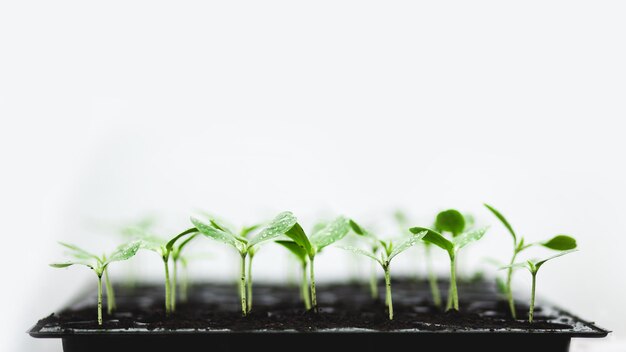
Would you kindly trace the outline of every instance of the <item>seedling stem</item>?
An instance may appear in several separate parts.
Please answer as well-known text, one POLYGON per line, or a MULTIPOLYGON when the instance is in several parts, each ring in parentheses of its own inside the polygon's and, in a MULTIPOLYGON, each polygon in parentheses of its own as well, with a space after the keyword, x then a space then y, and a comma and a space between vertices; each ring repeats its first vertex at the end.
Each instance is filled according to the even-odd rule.
POLYGON ((247 316, 247 312, 246 291, 246 267, 246 254, 244 253, 245 254, 241 254, 241 265, 240 276, 241 274, 240 281, 240 294, 242 310, 242 316, 247 316))
POLYGON ((530 303, 529 316, 529 322, 532 323, 533 321, 534 310, 535 300, 536 277, 536 276, 536 272, 532 274, 531 299, 530 303))
POLYGON ((247 279, 247 311, 250 312, 252 308, 253 295, 252 292, 252 262, 254 254, 250 251, 248 258, 247 279))
POLYGON ((105 269, 104 272, 105 281, 105 285, 107 296, 107 312, 110 316, 116 309, 116 304, 114 291, 108 275, 108 269, 105 269))
POLYGON ((309 258, 310 262, 310 268, 309 266, 310 272, 310 282, 311 300, 311 304, 315 313, 317 311, 316 288, 315 284, 314 265, 314 256, 310 256, 309 258))
POLYGON ((424 246, 425 250, 426 262, 428 275, 428 279, 432 297, 433 298, 433 302, 436 307, 441 307, 441 296, 438 285, 437 281, 437 277, 435 273, 433 268, 430 248, 431 248, 430 244, 427 244, 424 246))
POLYGON ((102 276, 98 274, 98 285, 97 306, 97 315, 98 325, 102 325, 102 276))
POLYGON ((393 321, 393 307, 391 291, 391 280, 389 264, 387 264, 383 266, 385 279, 386 289, 386 299, 389 315, 389 319, 393 321))

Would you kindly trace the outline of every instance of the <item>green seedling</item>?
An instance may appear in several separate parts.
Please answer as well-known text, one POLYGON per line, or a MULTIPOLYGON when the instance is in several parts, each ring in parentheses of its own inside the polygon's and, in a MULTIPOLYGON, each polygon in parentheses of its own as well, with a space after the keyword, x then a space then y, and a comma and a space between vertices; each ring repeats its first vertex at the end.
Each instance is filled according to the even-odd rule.
POLYGON ((164 264, 165 282, 165 311, 168 316, 175 308, 172 298, 170 275, 169 270, 169 262, 171 255, 176 251, 176 247, 180 253, 181 248, 185 242, 179 246, 175 247, 176 242, 180 239, 188 235, 193 235, 199 231, 195 228, 190 228, 173 237, 169 240, 166 240, 153 236, 142 234, 141 243, 141 247, 159 254, 164 264))
POLYGON ((189 275, 188 270, 190 263, 195 261, 215 259, 213 258, 215 257, 208 253, 196 253, 190 255, 188 254, 184 255, 180 255, 178 260, 181 266, 183 274, 182 275, 182 280, 180 280, 180 290, 179 294, 180 302, 188 302, 188 293, 190 285, 189 275))
MULTIPOLYGON (((198 232, 195 232, 190 236, 186 238, 178 245, 174 245, 171 252, 171 255, 173 266, 172 284, 171 291, 171 310, 174 311, 176 310, 177 297, 178 283, 178 265, 179 261, 185 268, 186 266, 186 260, 182 256, 182 252, 189 242, 190 242, 198 236, 198 232)), ((187 277, 186 279, 185 277, 183 287, 184 293, 183 295, 185 301, 186 299, 187 277)))
MULTIPOLYGON (((97 305, 97 317, 98 325, 102 325, 102 277, 111 263, 118 261, 127 260, 134 256, 142 245, 140 241, 134 241, 120 246, 108 256, 103 255, 100 257, 87 251, 82 249, 75 245, 59 242, 63 246, 69 249, 68 255, 73 259, 65 262, 49 264, 56 268, 65 268, 74 265, 83 265, 93 270, 97 276, 98 280, 97 305)), ((107 297, 111 294, 113 290, 107 290, 107 297)), ((108 273, 105 278, 108 282, 108 273)))
MULTIPOLYGON (((246 277, 247 281, 246 285, 247 289, 246 300, 249 313, 252 309, 253 300, 252 271, 252 262, 255 255, 257 247, 253 246, 248 249, 247 261, 248 259, 247 268, 247 273, 246 277)), ((212 225, 221 229, 236 237, 237 232, 233 230, 233 226, 225 221, 217 218, 211 214, 206 212, 201 212, 205 217, 209 218, 212 225)), ((254 225, 242 227, 238 234, 239 237, 249 240, 258 228, 259 229, 263 224, 256 224, 254 225)))
MULTIPOLYGON (((517 235, 508 221, 500 212, 493 207, 487 204, 484 204, 487 209, 496 216, 512 236, 513 242, 513 253, 509 265, 513 265, 518 255, 523 251, 534 245, 539 245, 553 250, 562 251, 574 249, 577 245, 575 239, 566 235, 558 235, 545 242, 535 243, 525 243, 524 238, 517 235)), ((516 319, 516 312, 511 284, 513 272, 513 268, 509 267, 507 271, 505 285, 505 291, 511 315, 513 319, 516 319)))
POLYGON ((290 240, 277 240, 276 243, 281 245, 290 251, 298 260, 301 266, 302 270, 301 282, 300 287, 300 295, 303 302, 307 311, 311 309, 311 303, 309 289, 309 284, 307 275, 308 259, 308 254, 306 250, 295 242, 290 240))
MULTIPOLYGON (((296 224, 297 220, 291 212, 283 212, 277 216, 255 236, 249 239, 245 237, 249 232, 253 231, 256 227, 252 228, 237 235, 227 228, 219 224, 211 218, 208 223, 192 217, 191 221, 202 234, 212 239, 234 247, 239 253, 241 258, 240 277, 239 291, 243 316, 247 316, 251 308, 247 302, 251 300, 252 293, 251 289, 247 290, 246 269, 246 256, 253 255, 258 251, 258 246, 267 241, 271 240, 284 234, 296 224)), ((247 273, 251 276, 251 268, 247 273)), ((250 260, 249 266, 250 268, 252 263, 250 260)))
MULTIPOLYGON (((393 321, 393 307, 391 289, 391 279, 390 268, 391 260, 396 256, 419 242, 427 233, 427 231, 421 231, 413 235, 399 244, 396 248, 391 240, 387 241, 377 239, 383 250, 378 255, 378 250, 370 248, 369 250, 365 250, 353 247, 339 247, 345 249, 372 259, 380 265, 384 272, 386 292, 386 299, 385 301, 388 308, 389 319, 393 321)), ((375 237, 375 236, 365 230, 352 220, 350 220, 350 224, 354 232, 362 236, 375 237)))
POLYGON ((311 308, 317 313, 317 305, 315 281, 314 268, 314 260, 316 255, 325 247, 341 239, 346 236, 350 229, 349 220, 344 217, 338 217, 308 237, 300 225, 297 223, 288 231, 284 234, 292 239, 294 243, 305 251, 309 261, 310 284, 311 308))
POLYGON ((434 230, 422 227, 414 227, 409 230, 415 234, 425 231, 428 233, 423 237, 424 241, 435 245, 443 249, 448 253, 450 260, 450 285, 446 309, 447 311, 452 309, 458 311, 459 308, 456 278, 456 260, 459 250, 471 243, 480 240, 488 229, 484 228, 475 229, 463 232, 465 223, 462 215, 457 212, 460 217, 453 215, 451 211, 441 212, 437 219, 436 227, 441 230, 451 232, 454 237, 450 240, 446 239, 442 234, 434 230), (441 216, 442 213, 448 214, 441 216))
POLYGON ((541 260, 529 260, 525 262, 521 263, 515 263, 511 265, 504 267, 500 269, 506 269, 527 268, 531 274, 532 278, 531 295, 530 301, 529 316, 528 320, 531 324, 533 322, 533 318, 535 301, 536 281, 536 277, 539 270, 546 262, 555 258, 577 251, 578 250, 567 250, 554 255, 545 259, 541 260))
MULTIPOLYGON (((372 233, 352 220, 349 220, 350 225, 353 232, 362 237, 368 240, 368 251, 376 256, 382 245, 379 239, 372 233)), ((378 289, 378 278, 376 270, 376 262, 371 262, 370 274, 370 278, 369 282, 371 297, 376 300, 379 296, 378 289)), ((396 212, 395 216, 396 215, 400 212, 396 212)))
MULTIPOLYGON (((428 242, 424 242, 424 257, 426 264, 427 276, 432 297, 433 303, 436 307, 441 307, 441 296, 438 284, 437 276, 434 270, 433 263, 432 264, 431 244, 428 242)), ((402 230, 405 231, 408 227, 408 218, 404 212, 397 210, 394 214, 394 218, 402 230)), ((413 235, 412 234, 409 230, 409 234, 413 235)))

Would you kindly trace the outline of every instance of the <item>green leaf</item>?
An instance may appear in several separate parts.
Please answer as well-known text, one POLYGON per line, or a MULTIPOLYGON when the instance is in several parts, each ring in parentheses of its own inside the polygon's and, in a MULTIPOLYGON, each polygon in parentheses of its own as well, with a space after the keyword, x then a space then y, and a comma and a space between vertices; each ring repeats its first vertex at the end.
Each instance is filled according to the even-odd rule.
POLYGON ((484 203, 484 206, 492 212, 500 221, 507 229, 509 231, 513 238, 515 243, 517 242, 517 237, 511 225, 501 213, 493 207, 488 204, 484 203))
POLYGON ((562 251, 567 250, 575 249, 577 246, 576 240, 572 237, 565 235, 557 235, 548 241, 540 244, 550 249, 562 251))
POLYGON ((251 226, 245 227, 244 226, 240 232, 240 237, 247 238, 250 234, 251 233, 262 226, 262 224, 256 224, 251 226))
POLYGON ((570 250, 564 251, 549 257, 545 259, 539 261, 535 261, 534 264, 537 270, 545 263, 550 260, 572 253, 578 251, 574 249, 575 250, 570 250))
POLYGON ((71 250, 68 254, 78 259, 94 259, 98 261, 102 260, 98 257, 98 256, 87 251, 75 245, 67 243, 61 242, 57 242, 61 245, 71 250))
POLYGON ((376 261, 380 264, 383 265, 383 264, 380 259, 376 257, 376 255, 372 253, 362 249, 350 246, 336 246, 339 248, 344 250, 353 252, 354 253, 368 257, 376 261))
POLYGON ((235 234, 235 226, 229 222, 213 213, 201 210, 197 212, 202 218, 200 219, 206 219, 205 223, 209 224, 216 228, 220 230, 228 233, 234 236, 235 234))
POLYGON ((279 236, 284 234, 294 226, 297 222, 297 220, 293 213, 288 211, 286 211, 277 215, 263 230, 250 240, 249 247, 251 247, 262 242, 266 241, 271 240, 279 236))
POLYGON ((177 235, 169 241, 167 242, 166 247, 170 252, 172 250, 174 245, 180 238, 190 234, 196 233, 198 232, 197 228, 194 227, 186 230, 181 233, 177 235))
POLYGON ((139 248, 144 249, 150 250, 156 252, 160 254, 164 254, 163 252, 165 249, 165 240, 154 236, 148 236, 150 237, 146 237, 139 240, 141 244, 139 248))
POLYGON ((378 240, 378 243, 383 247, 386 257, 390 257, 389 256, 391 253, 393 248, 393 244, 392 241, 390 241, 378 240))
POLYGON ((286 236, 292 239, 292 240, 306 251, 307 255, 311 256, 315 255, 312 245, 309 240, 301 226, 297 222, 293 227, 286 232, 285 233, 286 236))
POLYGON ((516 263, 514 264, 508 265, 500 267, 498 270, 502 270, 512 268, 512 269, 525 268, 529 268, 529 267, 527 263, 516 263))
POLYGON ((419 233, 423 231, 427 231, 427 234, 423 237, 423 241, 433 244, 445 250, 452 255, 454 254, 454 244, 448 240, 441 234, 433 230, 427 228, 419 227, 414 227, 409 230, 414 234, 419 233))
POLYGON ((111 263, 117 261, 127 260, 134 256, 141 247, 141 240, 137 240, 120 246, 109 256, 105 262, 105 265, 111 263))
POLYGON ((446 231, 452 233, 453 237, 455 237, 463 232, 465 228, 465 219, 463 215, 458 211, 453 209, 448 209, 450 210, 443 211, 438 214, 436 218, 436 228, 442 231, 446 231))
POLYGON ((312 226, 310 234, 311 233, 315 233, 321 230, 325 227, 327 226, 328 222, 326 221, 318 221, 312 226))
POLYGON ((463 248, 470 243, 477 241, 483 237, 486 232, 488 228, 484 228, 474 229, 464 233, 453 239, 452 241, 457 249, 463 248))
POLYGON ((327 246, 341 239, 346 236, 350 229, 350 227, 348 219, 344 217, 339 217, 334 220, 328 224, 322 229, 311 236, 311 241, 314 245, 318 251, 327 246))
POLYGON ((56 263, 52 263, 48 265, 55 268, 65 268, 74 265, 83 265, 93 270, 95 270, 93 265, 90 263, 74 261, 66 261, 68 262, 56 263))
POLYGON ((235 239, 235 237, 231 234, 222 230, 216 228, 197 219, 192 216, 191 221, 199 232, 206 236, 215 240, 232 246, 241 252, 243 249, 243 244, 235 239))
POLYGON ((389 261, 394 257, 404 251, 420 242, 420 241, 424 236, 428 234, 428 233, 427 229, 423 231, 416 233, 418 234, 413 234, 410 238, 401 243, 401 244, 394 249, 392 251, 389 255, 388 259, 389 261))
POLYGON ((349 221, 350 226, 354 232, 358 235, 363 236, 366 234, 365 230, 363 230, 363 228, 354 221, 351 218, 349 221))
POLYGON ((278 240, 279 241, 275 241, 275 243, 279 244, 286 248, 292 253, 297 256, 300 261, 304 263, 306 261, 308 254, 304 248, 303 248, 295 242, 294 241, 278 240))
POLYGON ((231 235, 234 235, 234 231, 224 224, 220 223, 218 220, 214 219, 209 219, 210 225, 219 230, 227 233, 231 235))
POLYGON ((188 237, 180 244, 176 248, 174 252, 174 259, 176 259, 180 257, 180 254, 188 243, 192 241, 194 238, 198 237, 199 232, 197 232, 192 235, 188 237))

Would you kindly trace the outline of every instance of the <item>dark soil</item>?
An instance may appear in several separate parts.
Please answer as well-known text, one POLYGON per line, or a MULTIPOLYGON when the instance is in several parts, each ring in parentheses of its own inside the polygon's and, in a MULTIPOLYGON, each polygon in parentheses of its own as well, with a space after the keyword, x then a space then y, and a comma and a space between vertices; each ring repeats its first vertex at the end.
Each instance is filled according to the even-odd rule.
MULTIPOLYGON (((254 308, 249 317, 242 318, 236 285, 219 284, 197 284, 190 287, 188 301, 178 303, 176 312, 166 318, 163 307, 164 294, 161 285, 143 285, 133 288, 117 287, 118 311, 109 316, 103 307, 103 326, 98 326, 96 319, 96 291, 90 293, 71 307, 40 320, 34 330, 53 328, 58 332, 69 333, 81 330, 117 330, 142 331, 191 329, 195 331, 211 331, 225 329, 232 331, 256 331, 261 330, 284 331, 318 331, 326 329, 367 329, 377 331, 394 331, 417 328, 421 331, 504 331, 529 330, 555 331, 572 328, 568 319, 559 319, 556 310, 537 307, 535 314, 536 322, 529 324, 526 320, 528 306, 519 302, 518 320, 510 319, 506 303, 495 292, 492 285, 484 282, 464 283, 459 286, 460 302, 460 311, 446 313, 432 305, 427 283, 402 280, 393 283, 394 321, 389 321, 385 306, 381 300, 373 300, 366 285, 359 284, 331 285, 318 285, 319 313, 307 312, 299 298, 299 290, 294 287, 258 284, 254 286, 254 308)), ((380 287, 381 299, 384 297, 384 288, 380 287)), ((446 293, 446 287, 442 284, 441 292, 446 293)))

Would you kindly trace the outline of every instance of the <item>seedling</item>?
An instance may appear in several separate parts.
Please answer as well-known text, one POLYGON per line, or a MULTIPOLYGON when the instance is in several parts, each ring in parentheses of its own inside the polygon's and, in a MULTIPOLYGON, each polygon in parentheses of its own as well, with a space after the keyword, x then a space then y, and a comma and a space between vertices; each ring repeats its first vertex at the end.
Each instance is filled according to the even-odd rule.
MULTIPOLYGON (((175 309, 175 304, 173 304, 171 289, 171 284, 169 272, 169 261, 170 257, 175 250, 175 245, 178 240, 185 236, 199 232, 196 228, 190 228, 173 237, 169 241, 157 237, 145 235, 141 239, 141 247, 159 254, 162 259, 164 265, 165 279, 165 310, 167 316, 175 309)), ((184 246, 185 242, 178 247, 178 252, 182 250, 181 246, 184 246)))
MULTIPOLYGON (((173 269, 171 293, 171 310, 174 311, 176 310, 177 297, 178 275, 178 263, 181 262, 183 266, 186 266, 186 262, 182 256, 182 251, 190 241, 197 237, 198 233, 197 232, 188 237, 177 246, 173 247, 171 254, 173 265, 173 269)), ((186 280, 185 278, 183 288, 184 292, 183 296, 186 300, 186 280)))
MULTIPOLYGON (((112 262, 127 260, 134 256, 142 243, 138 241, 134 241, 120 246, 108 256, 103 255, 100 257, 74 245, 60 242, 60 244, 70 250, 67 254, 74 259, 65 262, 49 264, 56 268, 65 268, 74 265, 83 265, 93 270, 97 276, 98 280, 97 305, 97 317, 98 325, 102 325, 102 278, 103 274, 112 262)), ((108 296, 113 291, 106 291, 108 296)))
MULTIPOLYGON (((252 228, 242 235, 237 235, 227 228, 219 224, 212 218, 208 223, 192 217, 191 221, 202 234, 210 238, 231 246, 237 250, 241 258, 239 294, 241 299, 242 315, 246 317, 252 307, 248 305, 247 301, 251 299, 252 293, 251 288, 247 291, 246 270, 246 257, 250 254, 253 256, 258 250, 258 246, 262 243, 284 234, 296 224, 297 220, 291 212, 283 212, 277 216, 264 228, 260 232, 250 239, 243 237, 253 230, 257 227, 252 228)), ((247 274, 251 275, 250 268, 247 274)), ((250 260, 249 267, 253 264, 250 260)))
MULTIPOLYGON (((354 220, 349 220, 350 226, 353 232, 367 240, 368 244, 368 251, 376 256, 381 247, 381 243, 378 237, 358 224, 354 220)), ((378 280, 376 270, 376 263, 371 261, 370 278, 369 282, 371 297, 374 299, 378 299, 378 280)), ((353 247, 351 246, 345 246, 348 247, 353 247)))
POLYGON ((488 229, 485 228, 474 229, 464 232, 465 222, 464 217, 458 212, 453 210, 449 210, 439 214, 437 217, 436 227, 441 230, 450 232, 454 235, 451 240, 446 239, 442 234, 434 230, 422 227, 414 227, 409 230, 415 234, 425 231, 428 233, 423 237, 423 241, 431 243, 443 249, 448 253, 450 260, 450 285, 446 307, 446 311, 453 309, 459 311, 458 296, 456 278, 456 260, 459 250, 471 243, 480 240, 488 229))
POLYGON ((545 259, 541 260, 529 260, 523 263, 517 263, 501 268, 511 270, 516 268, 520 268, 524 267, 528 269, 531 274, 532 278, 531 295, 529 313, 529 322, 532 323, 533 319, 535 301, 536 281, 536 277, 539 270, 546 262, 555 258, 577 251, 578 250, 567 250, 554 255, 545 259))
POLYGON ((281 245, 290 251, 299 261, 301 265, 302 270, 302 274, 300 288, 300 294, 304 304, 307 311, 311 309, 311 303, 309 289, 309 284, 307 276, 308 257, 308 253, 303 247, 299 246, 296 242, 288 240, 277 240, 276 243, 281 245))
POLYGON ((334 220, 308 237, 300 225, 297 223, 284 234, 292 239, 295 244, 304 249, 309 260, 310 278, 310 286, 311 306, 314 312, 317 312, 317 305, 315 281, 314 268, 314 260, 316 255, 325 247, 341 239, 346 236, 350 229, 349 221, 344 217, 339 217, 334 220))
MULTIPOLYGON (((393 321, 393 307, 391 289, 391 279, 390 268, 391 260, 396 256, 419 242, 427 233, 427 231, 422 231, 413 235, 394 248, 394 244, 391 240, 387 241, 377 239, 383 249, 379 257, 376 249, 365 250, 353 247, 339 247, 370 258, 371 258, 381 266, 384 272, 386 291, 386 299, 385 301, 388 308, 389 319, 393 321)), ((350 224, 354 232, 362 236, 375 237, 375 236, 365 230, 352 220, 350 220, 350 224)))
MULTIPOLYGON (((431 248, 431 244, 428 242, 424 242, 424 256, 426 264, 427 275, 428 281, 433 303, 437 307, 441 307, 441 296, 437 281, 437 276, 434 270, 432 261, 431 248)), ((400 211, 395 211, 394 216, 395 220, 404 232, 408 227, 408 221, 407 217, 404 213, 400 211)), ((410 231, 408 232, 412 235, 410 231)))
MULTIPOLYGON (((248 260, 247 266, 246 283, 247 290, 246 299, 248 312, 251 312, 253 300, 252 273, 252 262, 258 246, 254 247, 250 247, 248 250, 247 260, 248 260)), ((218 220, 216 217, 206 212, 201 213, 209 218, 212 225, 219 228, 224 231, 225 231, 236 237, 236 233, 231 225, 221 219, 218 220)), ((260 228, 263 224, 254 224, 256 225, 242 227, 238 234, 239 237, 249 240, 258 228, 260 228)))
POLYGON ((504 284, 505 288, 505 292, 509 306, 510 312, 513 319, 516 319, 516 312, 511 284, 512 280, 513 268, 512 266, 519 253, 534 245, 539 245, 553 250, 562 251, 574 249, 577 245, 575 239, 566 235, 558 235, 545 242, 537 243, 532 243, 526 244, 523 237, 518 237, 510 224, 504 216, 497 210, 493 207, 487 204, 484 204, 486 208, 492 212, 500 221, 505 227, 511 235, 513 239, 513 252, 507 272, 506 276, 506 280, 504 284))

